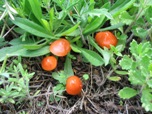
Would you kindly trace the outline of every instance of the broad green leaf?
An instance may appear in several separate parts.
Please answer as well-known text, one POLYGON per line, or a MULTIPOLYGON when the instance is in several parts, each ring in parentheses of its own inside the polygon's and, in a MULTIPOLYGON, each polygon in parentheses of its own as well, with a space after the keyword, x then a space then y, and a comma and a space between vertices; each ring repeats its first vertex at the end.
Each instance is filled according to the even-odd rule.
POLYGON ((66 74, 66 75, 70 76, 74 75, 72 67, 71 58, 68 57, 70 56, 66 56, 66 60, 64 64, 64 71, 66 74))
POLYGON ((136 85, 141 85, 142 86, 145 82, 146 78, 142 75, 140 70, 139 69, 135 70, 137 69, 133 70, 135 69, 129 71, 129 82, 130 80, 131 84, 136 85))
POLYGON ((119 62, 119 63, 122 68, 122 69, 127 70, 131 69, 133 62, 133 61, 129 56, 125 55, 123 57, 119 62))
POLYGON ((52 38, 56 39, 52 36, 52 34, 48 32, 41 26, 36 23, 33 22, 27 19, 23 18, 16 17, 15 20, 12 21, 14 24, 18 26, 22 29, 32 34, 40 37, 52 38))
POLYGON ((91 50, 83 49, 81 49, 82 53, 82 54, 92 65, 96 66, 100 66, 104 64, 103 60, 101 56, 95 52, 91 50))
POLYGON ((57 84, 57 85, 53 87, 53 91, 55 95, 57 94, 61 95, 64 90, 65 90, 65 86, 62 84, 57 84))
POLYGON ((120 22, 127 24, 125 25, 130 25, 134 20, 132 16, 126 11, 125 11, 121 12, 121 13, 119 17, 120 18, 120 22))
POLYGON ((152 12, 152 6, 151 6, 149 7, 148 7, 145 13, 145 17, 148 21, 148 22, 152 24, 152 15, 151 10, 152 12))
POLYGON ((124 87, 124 88, 120 90, 118 94, 120 97, 120 98, 125 99, 129 99, 137 95, 138 93, 136 90, 128 87, 124 87))
POLYGON ((137 36, 144 39, 146 38, 148 34, 148 30, 141 27, 134 27, 132 30, 135 36, 137 36))
POLYGON ((117 0, 113 6, 111 7, 110 12, 113 16, 117 16, 118 15, 123 11, 127 10, 129 8, 134 4, 136 0, 117 0))
POLYGON ((41 48, 45 46, 47 42, 48 41, 46 41, 42 43, 40 42, 45 40, 41 40, 37 42, 30 44, 32 43, 27 44, 23 44, 23 47, 29 50, 36 50, 41 48))
POLYGON ((50 46, 45 46, 41 48, 36 50, 29 50, 23 49, 19 55, 25 57, 36 57, 48 54, 49 52, 50 54, 49 47, 50 46))
POLYGON ((103 26, 105 17, 106 16, 102 15, 99 17, 95 17, 91 22, 87 24, 83 32, 84 35, 87 35, 93 33, 98 29, 101 27, 102 24, 103 26))
POLYGON ((120 23, 112 25, 108 27, 102 28, 97 30, 97 32, 103 31, 112 30, 122 27, 124 25, 121 21, 120 23))
POLYGON ((152 111, 152 90, 150 88, 146 88, 142 90, 141 103, 142 101, 142 107, 144 107, 146 111, 152 111))
POLYGON ((53 71, 52 76, 55 80, 59 81, 59 83, 64 84, 66 84, 66 79, 67 81, 68 75, 63 71, 59 71, 61 72, 54 72, 53 71))
MULTIPOLYGON (((122 23, 125 25, 130 25, 134 20, 132 16, 126 11, 124 11, 120 13, 119 16, 115 16, 114 19, 110 20, 111 24, 113 25, 117 24, 122 23)), ((122 26, 121 28, 119 27, 120 30, 124 28, 122 26)))
POLYGON ((137 60, 138 58, 137 59, 138 55, 140 57, 145 56, 145 54, 151 56, 152 55, 151 44, 148 42, 141 43, 139 44, 134 40, 133 40, 130 45, 130 48, 129 48, 131 52, 132 55, 136 57, 137 60))
POLYGON ((118 76, 111 76, 107 78, 110 80, 113 81, 120 81, 122 79, 118 76))
POLYGON ((84 13, 92 17, 96 16, 99 17, 102 15, 104 15, 109 19, 113 19, 112 15, 109 13, 107 9, 103 8, 99 9, 94 9, 90 11, 84 13))
POLYGON ((110 51, 105 49, 104 50, 100 48, 102 47, 99 47, 95 41, 94 41, 92 37, 89 37, 89 40, 92 46, 94 46, 94 49, 95 47, 98 51, 98 52, 102 54, 105 66, 109 64, 110 58, 111 54, 110 56, 110 51))
POLYGON ((72 44, 71 45, 72 51, 76 52, 77 53, 81 53, 80 47, 79 49, 76 45, 72 44))
POLYGON ((149 77, 149 69, 148 69, 150 62, 151 64, 151 59, 149 55, 145 55, 145 56, 141 58, 141 60, 139 64, 140 64, 140 67, 139 67, 143 76, 147 78, 149 77))
POLYGON ((42 14, 41 6, 40 5, 40 1, 38 0, 28 0, 30 4, 32 11, 36 18, 41 22, 42 14))
POLYGON ((37 50, 29 50, 25 49, 22 45, 14 45, 16 46, 7 47, 0 49, 0 54, 1 52, 0 57, 0 61, 3 61, 7 55, 7 57, 15 56, 30 57, 35 57, 44 55, 49 53, 50 51, 49 50, 49 46, 45 46, 37 50))

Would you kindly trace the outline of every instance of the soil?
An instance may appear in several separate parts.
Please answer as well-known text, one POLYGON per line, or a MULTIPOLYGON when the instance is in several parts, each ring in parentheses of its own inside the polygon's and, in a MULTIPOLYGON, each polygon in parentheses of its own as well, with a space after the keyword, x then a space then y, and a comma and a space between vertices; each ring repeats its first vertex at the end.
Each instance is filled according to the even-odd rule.
MULTIPOLYGON (((75 75, 79 76, 83 81, 83 90, 81 94, 81 95, 74 96, 68 95, 65 91, 62 96, 57 96, 61 99, 58 101, 52 101, 50 100, 50 96, 52 93, 52 87, 56 85, 58 83, 51 76, 51 72, 47 72, 41 69, 40 62, 42 58, 43 57, 31 58, 23 58, 22 62, 28 66, 27 68, 29 72, 35 72, 35 73, 34 77, 30 80, 30 94, 31 96, 35 94, 39 89, 39 94, 33 97, 25 99, 24 102, 17 104, 0 104, 1 114, 150 114, 143 109, 140 102, 140 96, 137 96, 127 100, 120 99, 118 95, 118 91, 125 86, 130 86, 129 82, 127 80, 127 76, 120 76, 121 80, 117 82, 111 81, 107 79, 107 76, 112 76, 116 75, 110 66, 96 67, 90 65, 90 64, 81 62, 81 57, 78 55, 76 55, 77 60, 72 60, 72 65, 75 75), (89 80, 83 80, 82 77, 83 74, 89 74, 89 80), (25 112, 27 113, 23 113, 23 111, 25 112)), ((63 69, 63 65, 65 60, 64 58, 59 58, 59 62, 58 66, 55 70, 55 71, 59 71, 63 69)))

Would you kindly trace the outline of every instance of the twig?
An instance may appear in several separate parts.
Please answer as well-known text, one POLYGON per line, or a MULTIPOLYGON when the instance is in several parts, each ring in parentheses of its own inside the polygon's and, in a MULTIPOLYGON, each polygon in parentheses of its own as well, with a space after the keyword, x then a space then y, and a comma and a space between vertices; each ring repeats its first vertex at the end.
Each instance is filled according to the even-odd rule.
POLYGON ((80 104, 80 99, 73 105, 75 106, 72 106, 66 114, 71 114, 74 110, 77 106, 78 108, 79 102, 80 104))
POLYGON ((89 93, 88 94, 92 93, 91 92, 92 86, 93 81, 92 83, 93 80, 92 77, 92 66, 91 64, 91 68, 90 79, 91 81, 89 93))
POLYGON ((129 114, 128 111, 128 104, 126 104, 126 113, 129 114))
POLYGON ((127 40, 126 43, 127 45, 132 39, 134 35, 133 32, 127 40))
POLYGON ((15 26, 14 26, 10 28, 2 37, 5 38, 12 30, 15 26))

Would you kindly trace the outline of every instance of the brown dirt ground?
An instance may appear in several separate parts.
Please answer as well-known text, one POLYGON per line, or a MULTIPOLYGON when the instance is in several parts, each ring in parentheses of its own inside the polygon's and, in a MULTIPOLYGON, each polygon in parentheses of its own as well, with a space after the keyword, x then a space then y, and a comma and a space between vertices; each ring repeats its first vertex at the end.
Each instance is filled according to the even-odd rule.
MULTIPOLYGON (((127 76, 123 76, 121 80, 122 81, 117 82, 109 81, 106 77, 109 75, 115 75, 110 66, 102 67, 94 67, 86 63, 82 63, 80 58, 78 55, 76 60, 72 60, 72 65, 74 73, 81 78, 82 74, 89 74, 90 78, 89 80, 85 81, 83 79, 83 90, 80 96, 73 96, 67 95, 65 91, 63 95, 64 96, 60 96, 61 100, 57 102, 57 101, 52 102, 49 100, 49 96, 52 92, 52 87, 57 83, 52 77, 51 79, 51 74, 50 72, 46 72, 42 70, 40 65, 41 57, 33 58, 24 58, 22 62, 28 66, 28 71, 31 72, 35 72, 35 73, 34 77, 30 80, 30 87, 31 93, 30 91, 31 96, 38 90, 40 90, 40 94, 36 96, 26 100, 20 104, 0 104, 1 110, 2 110, 1 114, 19 114, 23 111, 28 112, 25 114, 151 114, 145 111, 141 106, 140 100, 140 96, 137 96, 133 98, 128 100, 124 100, 120 99, 118 95, 118 91, 125 86, 130 86, 129 82, 127 80, 127 76)), ((60 59, 59 60, 58 68, 54 70, 56 71, 60 71, 59 70, 63 69, 64 58, 60 59)))

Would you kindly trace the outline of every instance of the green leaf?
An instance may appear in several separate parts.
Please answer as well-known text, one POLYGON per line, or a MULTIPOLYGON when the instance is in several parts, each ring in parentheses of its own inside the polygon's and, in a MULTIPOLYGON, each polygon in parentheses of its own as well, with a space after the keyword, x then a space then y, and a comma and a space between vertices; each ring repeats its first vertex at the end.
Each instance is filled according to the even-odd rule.
POLYGON ((14 104, 15 103, 14 99, 10 98, 6 99, 11 103, 14 104))
POLYGON ((62 84, 57 84, 57 85, 53 87, 53 94, 50 95, 50 101, 54 101, 52 102, 56 101, 60 101, 61 98, 55 95, 62 95, 63 91, 65 90, 65 86, 62 84))
POLYGON ((110 51, 105 49, 104 50, 100 48, 102 47, 99 47, 95 41, 94 41, 92 37, 89 37, 89 41, 93 47, 94 46, 98 51, 98 52, 102 54, 105 66, 109 64, 110 59, 111 55, 110 56, 110 51))
POLYGON ((121 53, 124 48, 124 45, 117 45, 119 46, 114 47, 116 46, 111 46, 111 50, 109 50, 113 52, 112 53, 116 54, 118 56, 122 56, 122 54, 121 53))
POLYGON ((104 25, 103 21, 104 23, 105 16, 103 15, 99 17, 95 17, 91 22, 87 24, 83 32, 84 35, 87 35, 93 33, 98 29, 100 28, 103 23, 104 25))
POLYGON ((100 8, 102 9, 94 9, 90 11, 86 12, 85 13, 92 17, 96 16, 101 17, 99 16, 104 15, 109 19, 113 19, 112 15, 109 13, 108 14, 108 10, 104 8, 100 8))
POLYGON ((5 39, 1 37, 0 38, 0 47, 2 47, 6 45, 7 44, 7 40, 6 42, 5 39))
POLYGON ((142 72, 138 69, 132 69, 134 70, 130 70, 129 73, 129 82, 130 80, 131 84, 136 85, 141 85, 141 86, 145 83, 145 79, 147 79, 140 73, 142 72))
POLYGON ((133 62, 133 61, 129 56, 125 55, 123 57, 119 62, 119 63, 122 68, 122 69, 127 70, 131 69, 133 62))
MULTIPOLYGON (((152 63, 150 63, 148 67, 148 69, 150 72, 151 74, 152 72, 152 63)), ((152 77, 152 76, 151 75, 151 77, 152 77)))
POLYGON ((70 34, 75 31, 78 27, 80 23, 78 23, 69 29, 61 33, 59 33, 60 36, 64 36, 70 34))
POLYGON ((148 80, 147 81, 148 86, 152 88, 152 79, 148 80))
POLYGON ((48 54, 49 52, 50 54, 49 47, 50 46, 45 46, 41 48, 36 50, 29 50, 23 49, 21 53, 22 54, 18 54, 21 56, 26 57, 36 57, 48 54))
POLYGON ((152 15, 151 10, 152 12, 152 6, 151 6, 149 7, 148 7, 145 13, 145 17, 148 21, 148 22, 152 24, 152 15))
POLYGON ((107 78, 110 80, 113 81, 120 81, 122 79, 118 76, 111 76, 107 78))
POLYGON ((41 37, 51 38, 55 39, 52 35, 52 34, 48 32, 41 26, 36 23, 33 22, 27 19, 23 18, 16 17, 15 20, 12 20, 13 23, 18 26, 22 29, 34 35, 41 37))
POLYGON ((147 55, 152 56, 152 52, 151 45, 149 42, 146 42, 138 44, 137 43, 135 40, 133 40, 130 45, 130 48, 129 48, 133 56, 135 56, 137 60, 141 58, 140 57, 147 55))
POLYGON ((49 23, 51 31, 52 32, 53 31, 54 21, 54 9, 52 7, 51 10, 49 12, 50 18, 49 23))
POLYGON ((134 27, 132 30, 135 36, 137 36, 144 39, 146 38, 148 34, 148 30, 141 27, 134 27))
POLYGON ((7 47, 0 49, 0 54, 1 52, 0 57, 0 61, 3 61, 5 59, 6 55, 7 57, 16 56, 31 57, 35 57, 44 55, 49 53, 50 51, 49 50, 49 46, 45 46, 37 50, 29 50, 25 49, 22 45, 17 45, 13 46, 7 47))
POLYGON ((127 11, 123 11, 123 13, 122 11, 119 17, 120 18, 120 22, 122 22, 126 24, 126 25, 130 25, 133 21, 133 19, 129 13, 127 11))
POLYGON ((128 71, 126 71, 116 70, 115 72, 120 75, 127 75, 128 73, 128 71))
POLYGON ((144 107, 146 111, 152 111, 152 93, 151 95, 152 91, 150 88, 146 88, 144 89, 143 89, 141 98, 142 106, 143 107, 144 107))
POLYGON ((46 42, 39 44, 38 43, 40 42, 35 42, 37 43, 29 44, 24 44, 23 47, 29 50, 36 50, 41 48, 45 46, 47 42, 46 42))
POLYGON ((83 77, 84 80, 88 80, 89 79, 89 75, 88 74, 84 74, 83 77))
POLYGON ((33 13, 37 19, 41 22, 42 14, 42 12, 39 0, 28 0, 28 2, 29 2, 33 13))
POLYGON ((12 73, 3 72, 1 74, 0 72, 0 77, 5 78, 10 78, 10 74, 12 73))
POLYGON ((64 64, 64 71, 67 76, 71 76, 74 75, 72 67, 71 58, 68 57, 70 56, 66 56, 66 60, 64 64))
POLYGON ((60 81, 58 82, 65 85, 66 83, 66 81, 68 77, 67 73, 66 75, 64 71, 59 71, 61 72, 54 72, 53 71, 52 76, 55 80, 60 81))
POLYGON ((57 94, 61 95, 62 93, 65 89, 64 85, 62 84, 57 84, 57 85, 53 87, 53 91, 55 95, 57 94))
POLYGON ((120 23, 112 25, 108 27, 102 28, 97 30, 97 32, 102 31, 112 30, 122 27, 124 25, 121 21, 120 23))
POLYGON ((143 76, 146 78, 148 78, 149 74, 149 69, 148 69, 150 62, 151 64, 151 59, 149 55, 145 55, 145 56, 141 58, 142 60, 138 63, 140 63, 140 67, 139 67, 143 76))
POLYGON ((71 45, 72 51, 76 52, 77 53, 81 53, 80 47, 79 49, 76 45, 72 44, 71 45))
POLYGON ((123 11, 127 10, 129 8, 133 5, 133 2, 134 4, 136 0, 117 0, 112 7, 111 6, 110 12, 113 16, 117 16, 118 15, 123 11))
POLYGON ((50 25, 48 21, 44 19, 41 19, 42 24, 47 31, 51 32, 51 30, 50 25))
MULTIPOLYGON (((134 21, 132 16, 126 11, 124 11, 120 13, 119 16, 115 16, 114 19, 110 20, 112 25, 119 24, 119 23, 123 23, 125 25, 129 25, 134 21)), ((121 30, 124 29, 119 27, 120 31, 121 30)))
POLYGON ((67 5, 68 4, 64 4, 68 7, 66 9, 69 11, 70 10, 75 6, 77 6, 75 5, 81 2, 81 0, 78 0, 74 1, 76 0, 71 0, 69 4, 67 5))
POLYGON ((100 55, 93 51, 92 50, 82 49, 81 52, 82 50, 82 54, 92 65, 96 66, 100 66, 104 64, 102 57, 100 55))
POLYGON ((137 91, 133 89, 128 87, 124 87, 124 88, 120 90, 118 94, 120 97, 120 98, 125 99, 129 99, 137 95, 139 93, 137 91))
POLYGON ((23 46, 25 48, 29 50, 36 50, 44 46, 42 45, 31 44, 27 44, 23 46))

